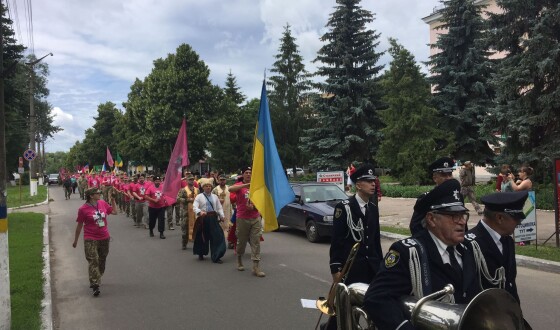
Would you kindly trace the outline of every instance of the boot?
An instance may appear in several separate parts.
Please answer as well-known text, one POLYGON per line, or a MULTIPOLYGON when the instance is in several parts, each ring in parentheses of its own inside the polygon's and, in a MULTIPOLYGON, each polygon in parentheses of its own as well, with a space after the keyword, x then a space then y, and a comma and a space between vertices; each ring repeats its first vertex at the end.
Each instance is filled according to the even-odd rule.
POLYGON ((265 273, 260 270, 259 267, 259 261, 253 261, 253 275, 254 275, 258 277, 265 277, 265 273))
POLYGON ((187 240, 186 235, 182 235, 182 250, 186 250, 187 248, 187 240))
POLYGON ((239 271, 243 271, 245 270, 242 262, 242 256, 239 256, 238 254, 237 259, 237 270, 239 271))
POLYGON ((150 237, 154 237, 154 235, 153 230, 150 230, 149 235, 150 237))

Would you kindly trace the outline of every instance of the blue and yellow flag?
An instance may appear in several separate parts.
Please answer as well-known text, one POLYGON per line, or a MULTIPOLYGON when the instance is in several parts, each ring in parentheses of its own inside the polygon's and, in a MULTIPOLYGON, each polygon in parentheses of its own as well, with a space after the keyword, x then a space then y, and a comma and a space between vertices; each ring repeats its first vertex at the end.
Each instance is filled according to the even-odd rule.
POLYGON ((263 217, 264 221, 264 231, 271 231, 278 228, 277 216, 278 216, 282 207, 289 203, 294 201, 295 196, 288 180, 280 159, 275 142, 271 124, 269 109, 265 85, 264 80, 263 83, 258 120, 255 132, 253 156, 252 173, 250 188, 250 199, 263 217))

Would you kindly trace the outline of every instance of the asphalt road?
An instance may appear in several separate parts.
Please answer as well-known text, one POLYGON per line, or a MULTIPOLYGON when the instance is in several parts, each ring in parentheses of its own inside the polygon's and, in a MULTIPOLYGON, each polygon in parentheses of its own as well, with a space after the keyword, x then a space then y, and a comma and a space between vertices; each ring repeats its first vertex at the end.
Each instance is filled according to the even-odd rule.
MULTIPOLYGON (((228 250, 223 264, 214 264, 207 260, 199 261, 192 254, 192 242, 186 252, 180 249, 180 230, 165 231, 167 239, 149 238, 147 230, 134 228, 130 219, 121 214, 109 217, 109 228, 112 238, 107 265, 101 288, 101 295, 95 299, 90 293, 82 236, 77 249, 72 248, 77 210, 83 202, 74 194, 71 200, 65 200, 61 189, 55 187, 49 191, 53 201, 49 204, 50 220, 54 320, 56 329, 313 329, 319 315, 318 311, 301 307, 300 298, 313 299, 326 295, 331 283, 328 265, 328 243, 311 244, 307 241, 304 234, 288 229, 265 234, 265 240, 261 245, 262 267, 268 276, 262 279, 252 276, 250 271, 240 272, 235 269, 235 257, 232 250, 228 250)), ((519 267, 518 285, 525 317, 535 329, 555 329, 560 322, 560 316, 557 311, 560 291, 560 275, 519 267)), ((390 241, 383 240, 383 250, 387 251, 390 241)), ((245 265, 250 266, 249 255, 245 255, 245 265)))

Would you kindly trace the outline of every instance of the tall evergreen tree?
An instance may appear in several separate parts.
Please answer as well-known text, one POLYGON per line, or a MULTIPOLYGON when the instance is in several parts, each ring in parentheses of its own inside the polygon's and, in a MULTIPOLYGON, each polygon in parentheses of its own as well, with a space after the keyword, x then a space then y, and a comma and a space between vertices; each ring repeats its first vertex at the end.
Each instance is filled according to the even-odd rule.
POLYGON ((497 104, 487 119, 486 126, 488 131, 501 133, 504 138, 505 145, 501 156, 503 160, 511 164, 529 163, 537 168, 542 166, 547 167, 551 165, 552 159, 560 157, 560 5, 558 0, 529 0, 525 1, 499 0, 497 2, 503 12, 491 15, 492 39, 492 47, 498 51, 502 51, 506 57, 499 61, 498 71, 493 80, 496 91, 497 104))
POLYGON ((225 90, 224 88, 225 94, 226 98, 227 97, 237 105, 239 106, 246 100, 246 96, 240 91, 240 88, 237 83, 236 77, 232 74, 231 69, 227 76, 225 86, 226 84, 225 90))
POLYGON ((311 119, 309 115, 310 109, 308 98, 311 87, 310 75, 306 70, 295 39, 292 35, 289 24, 287 24, 280 42, 279 52, 275 57, 275 61, 271 70, 273 75, 269 77, 268 86, 272 87, 268 95, 273 130, 280 157, 284 166, 293 167, 302 166, 305 161, 304 153, 299 148, 300 139, 304 129, 309 128, 309 123, 311 119))
POLYGON ((393 59, 388 70, 383 76, 381 81, 385 94, 383 99, 389 108, 378 112, 385 127, 381 131, 383 135, 383 141, 380 146, 377 155, 377 159, 383 166, 391 168, 392 175, 398 178, 403 184, 417 184, 427 181, 426 166, 438 157, 448 155, 450 151, 454 149, 453 141, 454 135, 438 127, 438 117, 436 109, 430 106, 431 98, 430 86, 424 74, 422 74, 411 53, 393 39, 389 39, 391 46, 388 51, 393 59))
POLYGON ((325 81, 319 84, 322 95, 316 107, 316 116, 318 123, 315 128, 307 129, 302 140, 302 149, 311 156, 310 164, 318 169, 327 168, 341 168, 347 163, 355 160, 369 161, 375 153, 379 144, 381 123, 376 112, 381 105, 378 83, 375 79, 382 67, 378 62, 382 53, 375 50, 378 45, 379 34, 372 30, 367 29, 366 25, 374 20, 373 14, 359 6, 360 0, 337 0, 335 10, 330 16, 327 25, 329 30, 320 39, 326 43, 319 51, 315 61, 323 64, 318 68, 317 75, 324 77, 325 81))
POLYGON ((488 109, 493 106, 493 92, 490 86, 489 81, 493 68, 486 45, 486 25, 481 15, 483 8, 473 0, 443 0, 444 8, 440 10, 442 24, 438 29, 447 31, 442 32, 435 43, 430 46, 439 49, 438 53, 432 56, 429 62, 432 74, 431 82, 435 88, 434 103, 444 121, 442 126, 454 132, 457 146, 453 154, 457 159, 470 160, 479 164, 492 162, 493 156, 492 150, 488 146, 488 141, 494 141, 493 134, 484 134, 481 128, 483 119, 487 114, 488 109))

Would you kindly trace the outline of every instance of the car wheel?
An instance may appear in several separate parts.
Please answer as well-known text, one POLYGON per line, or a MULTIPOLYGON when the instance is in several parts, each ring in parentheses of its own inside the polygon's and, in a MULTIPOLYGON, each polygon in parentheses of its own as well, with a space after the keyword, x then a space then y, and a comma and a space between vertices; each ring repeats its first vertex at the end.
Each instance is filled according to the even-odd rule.
POLYGON ((306 234, 307 238, 310 242, 314 243, 318 242, 321 238, 318 233, 317 227, 316 223, 312 220, 311 220, 307 222, 306 227, 306 234))

